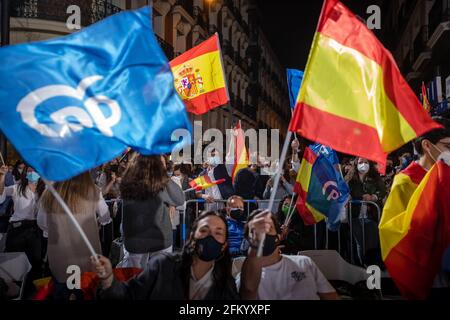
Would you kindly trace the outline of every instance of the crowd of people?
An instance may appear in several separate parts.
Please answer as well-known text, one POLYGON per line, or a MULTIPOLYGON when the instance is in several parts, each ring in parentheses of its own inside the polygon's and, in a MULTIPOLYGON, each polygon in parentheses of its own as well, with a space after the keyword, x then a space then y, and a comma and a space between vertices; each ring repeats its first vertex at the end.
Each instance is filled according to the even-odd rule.
POLYGON ((0 250, 7 252, 24 252, 32 266, 27 288, 34 295, 32 281, 50 276, 54 284, 53 299, 79 298, 82 291, 69 289, 66 284, 68 265, 78 265, 83 272, 96 271, 100 280, 97 299, 336 299, 340 296, 311 259, 298 253, 305 250, 318 249, 336 249, 349 262, 363 267, 376 264, 383 268, 378 232, 379 215, 389 197, 392 182, 396 174, 412 167, 418 167, 427 172, 441 153, 450 149, 449 122, 444 119, 437 119, 445 128, 438 134, 432 132, 420 138, 412 150, 402 150, 400 156, 390 155, 384 176, 379 173, 377 165, 366 159, 340 155, 342 174, 349 186, 352 200, 363 201, 349 206, 342 217, 340 232, 327 232, 325 223, 307 226, 296 211, 288 222, 287 217, 297 200, 293 191, 303 151, 307 142, 294 140, 291 145, 291 154, 282 166, 280 183, 275 196, 276 201, 271 214, 265 211, 274 185, 273 174, 278 165, 256 156, 256 162, 239 171, 233 182, 231 178, 232 165, 224 164, 220 154, 215 150, 203 165, 173 164, 167 155, 145 156, 130 152, 102 166, 63 182, 57 182, 53 185, 82 227, 99 258, 91 261, 90 252, 70 220, 36 171, 19 159, 13 166, 0 167, 0 233, 6 233, 6 240, 0 250), (200 176, 207 176, 213 181, 224 179, 222 183, 200 191, 191 189, 189 182, 200 176), (143 271, 127 282, 117 280, 113 272, 114 268, 134 268, 143 271), (261 241, 264 241, 262 257, 256 254, 261 241), (232 273, 236 261, 241 262, 238 272, 232 273))

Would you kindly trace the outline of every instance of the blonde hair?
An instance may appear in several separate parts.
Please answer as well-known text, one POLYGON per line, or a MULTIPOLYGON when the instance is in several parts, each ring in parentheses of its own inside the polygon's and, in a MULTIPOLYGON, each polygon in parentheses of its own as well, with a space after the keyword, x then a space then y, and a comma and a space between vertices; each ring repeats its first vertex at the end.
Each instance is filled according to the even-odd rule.
MULTIPOLYGON (((62 198, 74 214, 87 212, 87 204, 95 205, 99 199, 99 191, 92 180, 89 172, 86 172, 73 178, 62 182, 56 182, 54 185, 55 190, 59 193, 62 198)), ((63 209, 51 193, 47 190, 45 190, 41 199, 41 204, 43 208, 48 214, 55 213, 62 213, 63 209)))

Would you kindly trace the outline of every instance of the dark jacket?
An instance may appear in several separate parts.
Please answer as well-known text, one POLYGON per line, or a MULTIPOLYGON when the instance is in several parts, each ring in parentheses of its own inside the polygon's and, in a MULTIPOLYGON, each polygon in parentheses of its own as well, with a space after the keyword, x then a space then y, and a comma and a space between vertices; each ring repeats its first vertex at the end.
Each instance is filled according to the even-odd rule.
POLYGON ((234 186, 235 194, 245 199, 249 200, 254 199, 255 195, 255 189, 256 184, 257 174, 249 168, 245 168, 240 170, 239 170, 234 181, 234 186))
POLYGON ((132 253, 145 253, 158 251, 170 247, 173 243, 172 227, 169 214, 169 206, 179 206, 183 205, 185 198, 182 190, 177 184, 170 180, 165 189, 156 196, 143 201, 139 201, 123 199, 123 223, 124 243, 126 250, 132 253))
MULTIPOLYGON (((129 300, 181 300, 185 299, 184 294, 185 291, 181 275, 182 267, 182 259, 180 254, 174 254, 162 253, 154 256, 150 259, 145 270, 141 274, 125 283, 114 280, 112 286, 105 290, 100 289, 97 293, 98 298, 104 300, 109 299, 120 300, 124 299, 129 300)), ((214 283, 204 300, 235 300, 239 299, 235 283, 230 271, 229 278, 223 290, 219 290, 214 283)))

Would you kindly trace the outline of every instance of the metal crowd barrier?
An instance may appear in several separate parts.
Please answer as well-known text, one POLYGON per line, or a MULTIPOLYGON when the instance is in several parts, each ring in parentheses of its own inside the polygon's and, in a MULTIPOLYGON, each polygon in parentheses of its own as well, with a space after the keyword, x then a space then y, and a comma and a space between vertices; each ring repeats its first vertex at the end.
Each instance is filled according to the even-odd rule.
MULTIPOLYGON (((111 209, 114 210, 114 204, 117 204, 120 209, 120 213, 118 212, 116 213, 121 215, 121 221, 123 221, 123 200, 121 199, 112 199, 108 200, 105 200, 105 202, 108 206, 109 209, 111 204, 112 205, 111 209)), ((114 223, 114 218, 115 217, 111 216, 111 223, 107 225, 111 225, 111 237, 113 241, 114 239, 114 230, 115 232, 114 223)), ((101 226, 101 234, 102 236, 101 241, 104 242, 106 241, 105 236, 106 238, 105 232, 105 228, 106 226, 101 226)))
MULTIPOLYGON (((354 231, 352 212, 352 205, 364 205, 371 206, 375 207, 377 215, 377 224, 379 224, 381 217, 381 210, 377 203, 370 201, 366 201, 354 200, 350 201, 346 211, 349 228, 350 238, 350 259, 352 264, 355 263, 354 258, 354 253, 353 244, 354 238, 353 229, 354 231)), ((362 240, 361 242, 362 252, 365 253, 366 245, 366 233, 364 220, 368 219, 367 215, 360 217, 356 218, 362 222, 362 240)), ((318 250, 317 224, 314 224, 314 250, 318 250)), ((337 239, 338 251, 341 255, 341 232, 340 227, 337 231, 337 239)), ((329 244, 329 232, 328 228, 325 228, 325 249, 328 250, 329 244)), ((343 222, 340 226, 342 227, 343 222)))
MULTIPOLYGON (((181 239, 183 247, 185 243, 187 235, 186 234, 186 212, 189 204, 195 203, 195 209, 194 211, 196 219, 199 214, 199 203, 206 204, 216 204, 216 208, 211 210, 220 210, 225 208, 227 200, 215 200, 211 203, 209 203, 203 199, 194 199, 192 200, 185 201, 184 208, 182 215, 181 239)), ((268 204, 271 200, 244 200, 244 204, 255 203, 259 207, 260 204, 268 204)), ((247 218, 250 214, 250 206, 247 206, 247 218)), ((275 203, 283 200, 280 199, 274 199, 275 203)))

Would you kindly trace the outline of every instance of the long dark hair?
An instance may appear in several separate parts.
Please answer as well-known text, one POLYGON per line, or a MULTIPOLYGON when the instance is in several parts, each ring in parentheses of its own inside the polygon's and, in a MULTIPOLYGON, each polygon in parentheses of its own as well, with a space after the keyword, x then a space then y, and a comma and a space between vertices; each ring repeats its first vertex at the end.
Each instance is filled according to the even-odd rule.
POLYGON ((154 156, 146 156, 138 155, 123 178, 120 187, 121 197, 126 200, 133 200, 142 201, 154 197, 166 187, 169 182, 169 178, 167 174, 167 170, 164 166, 160 155, 154 156))
MULTIPOLYGON (((200 221, 210 216, 215 216, 221 219, 225 226, 226 238, 225 238, 228 243, 228 231, 226 219, 223 214, 213 211, 205 211, 197 217, 197 219, 192 224, 190 236, 183 249, 182 258, 182 265, 181 274, 184 290, 185 299, 189 299, 189 288, 191 273, 191 267, 193 262, 193 258, 195 254, 195 241, 194 236, 200 221)), ((219 291, 223 293, 225 291, 227 284, 234 283, 234 280, 232 276, 232 262, 228 247, 226 247, 219 259, 215 261, 213 272, 213 277, 214 287, 219 291)))
POLYGON ((12 174, 14 177, 14 178, 16 181, 21 180, 23 174, 27 175, 26 174, 26 169, 25 167, 21 174, 18 169, 19 165, 21 165, 25 163, 21 160, 17 160, 14 165, 12 172, 12 174))
POLYGON ((21 175, 20 173, 19 179, 20 177, 20 181, 18 185, 18 191, 23 197, 27 198, 26 193, 26 189, 27 187, 29 182, 27 178, 27 175, 29 167, 27 166, 25 166, 23 171, 21 175))

